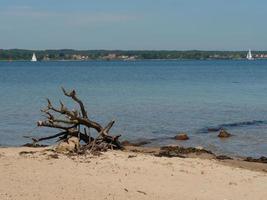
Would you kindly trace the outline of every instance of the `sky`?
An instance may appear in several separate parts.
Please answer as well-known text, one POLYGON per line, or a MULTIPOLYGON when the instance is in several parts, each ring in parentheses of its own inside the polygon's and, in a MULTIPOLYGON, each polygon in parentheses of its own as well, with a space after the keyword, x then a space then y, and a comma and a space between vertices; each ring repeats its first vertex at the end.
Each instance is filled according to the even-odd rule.
POLYGON ((0 49, 20 48, 27 49, 100 49, 143 50, 243 50, 249 49, 256 50, 267 50, 267 28, 266 24, 267 16, 267 0, 0 0, 0 49))

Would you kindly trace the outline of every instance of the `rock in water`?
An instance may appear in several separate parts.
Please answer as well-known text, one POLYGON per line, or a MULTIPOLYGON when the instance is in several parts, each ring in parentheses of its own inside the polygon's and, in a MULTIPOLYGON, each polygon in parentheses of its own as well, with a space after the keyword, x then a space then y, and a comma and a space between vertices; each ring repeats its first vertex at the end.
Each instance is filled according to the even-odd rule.
POLYGON ((176 140, 188 140, 189 138, 187 134, 185 133, 179 133, 173 138, 176 140))
POLYGON ((72 137, 67 140, 68 141, 63 141, 58 144, 55 149, 56 152, 61 153, 65 153, 72 152, 78 149, 79 147, 79 139, 76 137, 72 137))
POLYGON ((221 138, 228 138, 232 136, 232 134, 228 133, 226 130, 222 129, 221 129, 219 134, 218 137, 221 138))

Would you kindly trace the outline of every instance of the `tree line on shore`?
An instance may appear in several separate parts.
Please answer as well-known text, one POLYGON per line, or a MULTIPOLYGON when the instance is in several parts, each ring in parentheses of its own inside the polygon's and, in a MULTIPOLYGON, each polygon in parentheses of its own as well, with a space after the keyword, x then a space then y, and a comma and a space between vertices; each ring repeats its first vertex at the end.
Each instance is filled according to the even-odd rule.
MULTIPOLYGON (((123 60, 162 59, 185 59, 198 60, 221 59, 245 59, 247 52, 245 51, 210 51, 192 50, 188 51, 154 50, 133 50, 129 51, 117 50, 74 50, 70 49, 52 50, 35 50, 13 49, 4 50, 6 49, 0 49, 0 60, 30 60, 33 53, 36 53, 38 60, 123 60)), ((267 51, 257 51, 253 54, 267 54, 267 51)))

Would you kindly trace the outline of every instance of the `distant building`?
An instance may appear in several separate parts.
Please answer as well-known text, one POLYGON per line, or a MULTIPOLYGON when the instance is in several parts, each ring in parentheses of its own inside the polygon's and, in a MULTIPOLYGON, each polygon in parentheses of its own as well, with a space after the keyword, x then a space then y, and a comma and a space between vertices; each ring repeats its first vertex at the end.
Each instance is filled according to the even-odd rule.
POLYGON ((50 60, 49 55, 45 55, 43 58, 44 61, 49 61, 50 60))
POLYGON ((267 54, 255 54, 255 58, 262 59, 266 59, 267 58, 267 54))
POLYGON ((103 57, 103 59, 112 60, 116 59, 117 57, 117 55, 115 54, 108 54, 108 55, 103 57))

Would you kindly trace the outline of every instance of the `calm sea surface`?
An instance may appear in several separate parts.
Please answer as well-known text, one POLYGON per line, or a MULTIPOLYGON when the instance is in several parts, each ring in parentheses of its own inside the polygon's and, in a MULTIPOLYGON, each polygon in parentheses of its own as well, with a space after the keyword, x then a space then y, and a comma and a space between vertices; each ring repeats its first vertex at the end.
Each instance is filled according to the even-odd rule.
POLYGON ((141 138, 156 139, 152 145, 178 144, 188 146, 203 146, 213 151, 232 155, 247 156, 267 156, 267 61, 147 61, 125 62, 102 62, 97 62, 0 62, 0 146, 16 146, 28 142, 22 135, 32 135, 39 136, 54 133, 55 130, 40 128, 35 129, 37 120, 43 119, 39 109, 46 105, 45 97, 49 97, 57 106, 59 99, 63 100, 67 105, 71 107, 70 101, 62 95, 60 88, 62 86, 68 89, 75 88, 86 106, 92 119, 106 124, 113 119, 117 121, 111 132, 116 133, 121 133, 125 139, 137 139, 141 138), (223 126, 235 136, 231 138, 223 140, 217 138, 217 132, 208 133, 206 128, 223 126), (185 142, 180 142, 168 139, 181 131, 186 131, 192 139, 185 142))

